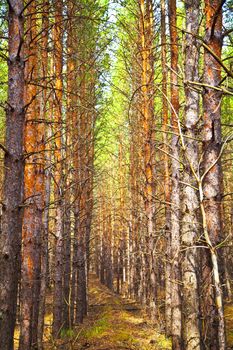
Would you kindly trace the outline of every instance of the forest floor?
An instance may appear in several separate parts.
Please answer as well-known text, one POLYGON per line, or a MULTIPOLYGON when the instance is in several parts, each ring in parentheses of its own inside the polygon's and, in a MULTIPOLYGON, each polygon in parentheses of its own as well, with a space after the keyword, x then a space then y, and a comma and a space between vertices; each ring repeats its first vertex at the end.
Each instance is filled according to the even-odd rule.
MULTIPOLYGON (((82 326, 78 327, 73 331, 68 331, 62 334, 62 338, 54 343, 48 333, 45 350, 83 350, 87 349, 92 350, 167 350, 171 349, 171 345, 170 340, 166 339, 164 335, 159 333, 138 304, 131 300, 119 296, 110 291, 109 289, 102 285, 94 275, 91 275, 89 286, 89 312, 82 326)), ((49 321, 49 314, 47 319, 49 321)))
MULTIPOLYGON (((62 331, 62 335, 59 340, 55 340, 51 337, 52 321, 52 298, 48 297, 45 321, 45 338, 44 349, 47 350, 146 350, 171 350, 171 341, 165 337, 156 325, 151 322, 145 312, 139 304, 131 300, 127 299, 112 292, 107 288, 101 284, 94 274, 91 273, 89 283, 89 312, 82 325, 72 330, 62 331)), ((231 303, 225 305, 225 317, 226 321, 228 349, 233 349, 233 304, 231 303)), ((15 350, 18 348, 18 335, 19 331, 17 328, 16 333, 15 350)))

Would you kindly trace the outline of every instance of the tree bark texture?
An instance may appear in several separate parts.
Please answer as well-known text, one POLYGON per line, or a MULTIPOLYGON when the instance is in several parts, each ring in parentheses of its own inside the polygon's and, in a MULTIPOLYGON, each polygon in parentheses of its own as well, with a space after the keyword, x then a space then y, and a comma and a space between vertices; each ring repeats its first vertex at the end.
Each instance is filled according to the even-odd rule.
MULTIPOLYGON (((206 229, 214 251, 211 251, 212 248, 206 249, 202 261, 202 281, 203 291, 202 310, 204 321, 203 336, 205 349, 210 349, 217 350, 225 348, 225 334, 223 314, 222 295, 221 285, 222 281, 217 282, 217 287, 215 278, 216 266, 214 268, 213 259, 218 259, 218 271, 221 265, 218 253, 215 247, 223 240, 222 213, 221 207, 222 189, 222 177, 221 160, 218 158, 222 147, 221 126, 221 102, 222 96, 221 92, 211 88, 210 86, 218 87, 221 80, 221 66, 209 51, 205 48, 204 53, 204 83, 210 87, 205 87, 203 98, 204 121, 203 132, 203 150, 204 154, 203 159, 203 169, 206 174, 203 180, 203 201, 206 220, 206 229)), ((210 1, 205 0, 205 14, 206 18, 205 31, 205 41, 212 52, 221 59, 222 43, 222 8, 223 2, 219 0, 210 1)), ((217 274, 221 274, 219 270, 217 274)))
POLYGON ((179 94, 178 79, 177 75, 178 71, 178 42, 177 23, 176 4, 176 0, 169 0, 168 7, 169 5, 169 18, 170 40, 171 70, 170 76, 171 90, 171 115, 172 133, 173 131, 171 142, 172 155, 171 164, 171 182, 172 187, 171 192, 171 268, 172 272, 171 276, 172 280, 171 286, 172 294, 171 299, 172 321, 172 346, 173 350, 178 350, 182 349, 182 341, 181 337, 182 333, 181 324, 181 298, 180 283, 181 279, 180 268, 180 182, 180 165, 179 158, 180 154, 179 137, 179 130, 178 126, 179 120, 179 94))
POLYGON ((186 100, 185 109, 185 122, 184 120, 185 130, 184 137, 185 141, 184 162, 185 166, 184 171, 183 182, 184 182, 182 194, 182 251, 182 287, 183 326, 184 334, 183 338, 184 342, 184 348, 188 350, 196 349, 200 349, 200 311, 199 306, 198 275, 198 262, 197 247, 200 230, 200 226, 198 221, 200 216, 199 211, 199 200, 197 190, 198 185, 195 176, 198 170, 198 142, 196 141, 198 133, 197 126, 199 119, 199 93, 193 89, 189 82, 198 82, 199 43, 196 38, 199 31, 199 21, 200 1, 190 0, 185 2, 186 18, 185 55, 185 96, 186 100))
POLYGON ((55 125, 54 129, 56 137, 54 142, 55 146, 54 155, 55 168, 54 173, 55 198, 56 206, 55 232, 56 236, 55 241, 54 278, 54 293, 53 316, 53 336, 58 337, 63 326, 63 247, 63 207, 62 178, 62 107, 63 85, 62 73, 63 69, 63 62, 62 25, 63 17, 62 12, 63 8, 63 4, 61 0, 56 0, 54 4, 55 17, 54 36, 54 57, 55 79, 54 115, 54 121, 55 125))
POLYGON ((7 150, 4 156, 4 160, 5 174, 3 188, 3 200, 2 229, 0 247, 0 346, 2 350, 13 350, 14 330, 16 318, 17 296, 20 271, 20 262, 22 219, 23 189, 24 160, 23 158, 23 134, 25 117, 24 100, 24 54, 23 50, 24 44, 24 19, 22 14, 24 6, 24 2, 20 0, 12 0, 10 4, 8 12, 8 32, 9 34, 8 47, 9 56, 8 61, 8 104, 6 116, 6 131, 5 146, 7 150))

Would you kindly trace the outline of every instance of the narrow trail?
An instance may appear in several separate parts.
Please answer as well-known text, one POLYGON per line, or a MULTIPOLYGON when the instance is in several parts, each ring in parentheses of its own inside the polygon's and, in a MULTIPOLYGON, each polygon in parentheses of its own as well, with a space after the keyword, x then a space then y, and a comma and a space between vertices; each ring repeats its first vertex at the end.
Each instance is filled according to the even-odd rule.
POLYGON ((70 334, 64 334, 61 340, 57 343, 51 343, 51 339, 46 349, 79 350, 83 350, 87 349, 94 350, 168 350, 172 348, 169 340, 165 339, 164 335, 160 334, 156 331, 156 327, 152 325, 139 305, 131 300, 126 299, 115 294, 99 282, 95 275, 91 274, 89 288, 89 313, 82 326, 78 327, 70 334))

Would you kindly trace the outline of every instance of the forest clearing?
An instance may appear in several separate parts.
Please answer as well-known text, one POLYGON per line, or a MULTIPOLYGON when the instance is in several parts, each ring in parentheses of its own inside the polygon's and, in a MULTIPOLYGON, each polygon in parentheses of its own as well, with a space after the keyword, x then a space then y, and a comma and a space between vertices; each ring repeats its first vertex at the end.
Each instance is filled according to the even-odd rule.
POLYGON ((0 278, 0 350, 134 350, 233 350, 233 101, 233 0, 2 0, 0 4, 0 278))

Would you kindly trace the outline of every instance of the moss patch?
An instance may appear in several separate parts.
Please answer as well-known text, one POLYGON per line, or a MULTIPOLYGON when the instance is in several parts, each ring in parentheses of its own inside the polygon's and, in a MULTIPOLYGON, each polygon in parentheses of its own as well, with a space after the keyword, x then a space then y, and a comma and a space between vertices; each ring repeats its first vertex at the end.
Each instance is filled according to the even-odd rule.
POLYGON ((88 341, 95 339, 100 338, 106 335, 110 327, 108 316, 105 312, 102 317, 96 321, 93 325, 91 325, 85 329, 81 332, 81 336, 87 340, 90 340, 88 341))

